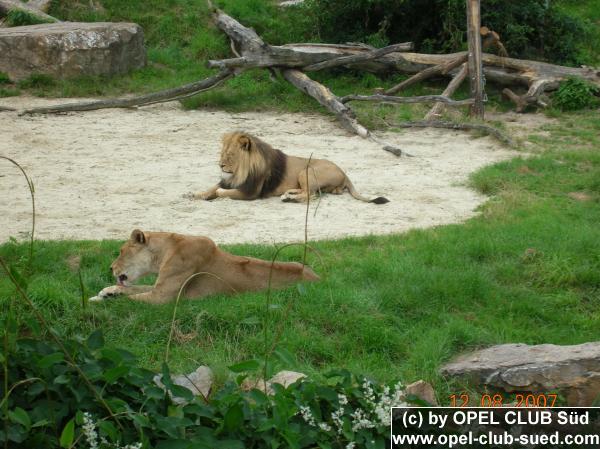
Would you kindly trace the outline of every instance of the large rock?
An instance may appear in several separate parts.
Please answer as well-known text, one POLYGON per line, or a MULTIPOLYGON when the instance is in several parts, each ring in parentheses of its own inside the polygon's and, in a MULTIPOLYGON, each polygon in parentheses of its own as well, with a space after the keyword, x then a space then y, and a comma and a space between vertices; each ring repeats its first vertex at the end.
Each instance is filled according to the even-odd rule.
POLYGON ((144 66, 146 62, 143 31, 139 25, 131 23, 90 23, 63 22, 57 23, 26 26, 0 29, 0 72, 5 72, 14 82, 36 73, 47 74, 57 78, 66 78, 84 75, 108 75, 121 74, 144 66))
POLYGON ((589 406, 600 394, 600 341, 571 346, 562 346, 547 344, 540 345, 510 344, 498 345, 461 356, 441 368, 441 374, 449 376, 458 376, 471 383, 496 387, 508 392, 524 392, 547 393, 554 391, 563 392, 570 406, 589 406))

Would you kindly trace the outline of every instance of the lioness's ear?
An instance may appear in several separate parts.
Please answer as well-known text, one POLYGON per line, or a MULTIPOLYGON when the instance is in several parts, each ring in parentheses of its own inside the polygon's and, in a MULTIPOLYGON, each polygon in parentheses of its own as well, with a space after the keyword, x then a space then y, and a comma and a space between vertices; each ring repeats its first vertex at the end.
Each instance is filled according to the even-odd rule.
POLYGON ((243 135, 239 137, 238 141, 240 145, 241 149, 245 150, 246 151, 250 151, 251 147, 251 141, 250 137, 243 135))
POLYGON ((144 234, 141 230, 137 229, 136 229, 132 231, 130 238, 132 241, 137 243, 144 244, 146 243, 146 238, 144 234))

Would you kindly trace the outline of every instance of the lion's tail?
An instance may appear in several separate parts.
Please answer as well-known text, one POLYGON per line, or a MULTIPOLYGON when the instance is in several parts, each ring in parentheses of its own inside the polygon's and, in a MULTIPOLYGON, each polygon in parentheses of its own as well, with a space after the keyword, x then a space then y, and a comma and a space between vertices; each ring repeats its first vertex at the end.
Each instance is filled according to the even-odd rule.
POLYGON ((346 176, 345 186, 353 197, 361 201, 370 203, 379 204, 384 204, 389 202, 388 198, 382 197, 376 197, 371 199, 360 194, 355 188, 350 179, 346 176))

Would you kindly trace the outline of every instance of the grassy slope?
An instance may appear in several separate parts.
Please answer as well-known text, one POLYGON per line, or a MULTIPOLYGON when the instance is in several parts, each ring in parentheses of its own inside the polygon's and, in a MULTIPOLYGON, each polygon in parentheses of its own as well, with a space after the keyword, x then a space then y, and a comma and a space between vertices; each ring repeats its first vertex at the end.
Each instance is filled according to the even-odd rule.
MULTIPOLYGON (((298 357, 298 369, 313 373, 341 365, 383 380, 400 377, 409 381, 421 378, 435 381, 441 394, 458 387, 443 384, 435 372, 442 362, 464 349, 505 342, 550 343, 579 343, 597 339, 600 322, 600 163, 599 113, 583 113, 563 117, 564 124, 549 128, 550 135, 531 138, 547 149, 543 154, 532 159, 518 159, 481 170, 472 178, 476 188, 495 196, 483 209, 483 214, 463 224, 392 236, 315 243, 323 258, 323 264, 313 257, 311 263, 326 277, 322 283, 307 286, 303 295, 294 288, 275 293, 273 303, 283 307, 271 310, 270 333, 282 322, 284 338, 280 344, 298 357), (584 192, 589 196, 585 202, 570 198, 569 192, 584 192), (289 301, 294 301, 290 315, 284 321, 282 313, 289 301)), ((81 309, 78 276, 68 268, 67 259, 74 255, 80 255, 84 284, 89 294, 112 282, 107 269, 120 243, 108 242, 38 242, 34 274, 29 280, 28 291, 58 328, 68 333, 86 333, 96 327, 103 327, 110 342, 133 350, 147 366, 158 368, 164 355, 173 305, 153 306, 117 300, 81 309)), ((200 363, 208 363, 224 376, 226 364, 264 354, 263 321, 265 314, 265 295, 246 294, 231 298, 219 297, 181 303, 178 312, 178 329, 192 339, 175 341, 171 357, 175 370, 188 370, 200 363)), ((12 264, 25 267, 26 245, 10 243, 0 247, 0 253, 12 264)), ((234 252, 268 258, 275 252, 273 247, 245 245, 228 248, 234 252)), ((4 306, 15 294, 5 277, 0 278, 0 297, 4 306)), ((289 249, 284 258, 300 260, 301 250, 289 249)))

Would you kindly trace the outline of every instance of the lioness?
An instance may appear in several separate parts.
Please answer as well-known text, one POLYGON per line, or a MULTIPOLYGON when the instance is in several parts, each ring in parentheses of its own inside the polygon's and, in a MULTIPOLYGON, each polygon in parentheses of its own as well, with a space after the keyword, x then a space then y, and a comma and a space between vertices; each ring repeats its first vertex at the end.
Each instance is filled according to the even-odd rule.
POLYGON ((272 148, 269 144, 254 136, 244 132, 233 132, 224 135, 220 159, 222 178, 219 183, 207 191, 186 196, 196 199, 210 200, 221 197, 243 200, 250 200, 280 195, 283 202, 305 202, 308 196, 317 193, 325 193, 342 194, 346 188, 355 199, 382 205, 390 201, 384 197, 368 198, 358 193, 343 170, 331 161, 320 159, 310 159, 286 155, 282 151, 272 148))
MULTIPOLYGON (((123 294, 132 299, 156 304, 163 303, 176 298, 183 284, 194 274, 200 273, 188 282, 181 297, 198 298, 219 293, 227 294, 267 289, 272 265, 269 261, 233 255, 221 250, 210 238, 187 236, 173 233, 157 232, 144 232, 137 229, 132 232, 129 240, 121 247, 119 256, 111 265, 112 272, 117 281, 117 285, 105 288, 97 295, 89 300, 99 301, 111 296, 123 294), (155 285, 129 285, 142 276, 152 273, 159 273, 155 285)), ((312 269, 299 263, 291 262, 274 262, 272 269, 271 287, 281 288, 302 280, 315 281, 320 279, 312 269)))

